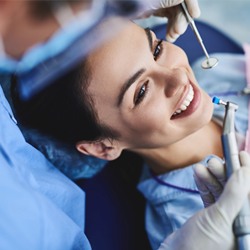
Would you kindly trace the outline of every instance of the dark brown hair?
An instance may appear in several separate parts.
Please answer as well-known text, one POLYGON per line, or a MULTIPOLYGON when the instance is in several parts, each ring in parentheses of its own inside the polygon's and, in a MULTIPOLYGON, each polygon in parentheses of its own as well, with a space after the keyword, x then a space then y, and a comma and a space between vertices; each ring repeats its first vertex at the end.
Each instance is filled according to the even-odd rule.
POLYGON ((113 130, 103 124, 101 124, 95 110, 93 101, 87 90, 91 79, 91 71, 86 59, 86 61, 79 65, 66 74, 62 76, 51 84, 45 89, 28 101, 22 101, 18 95, 17 86, 17 80, 12 81, 12 95, 13 103, 18 121, 24 126, 38 129, 45 134, 52 136, 62 141, 73 144, 81 140, 90 141, 96 141, 105 138, 113 139, 118 137, 118 134, 113 130))

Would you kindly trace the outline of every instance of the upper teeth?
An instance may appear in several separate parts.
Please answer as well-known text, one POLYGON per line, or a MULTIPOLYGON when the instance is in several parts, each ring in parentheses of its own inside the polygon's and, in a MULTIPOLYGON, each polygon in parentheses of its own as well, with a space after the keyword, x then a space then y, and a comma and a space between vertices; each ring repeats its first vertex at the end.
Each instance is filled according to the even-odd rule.
POLYGON ((173 115, 175 115, 179 114, 184 111, 185 111, 192 101, 194 96, 194 93, 193 88, 190 84, 189 86, 189 92, 186 97, 185 99, 179 108, 175 111, 173 115))

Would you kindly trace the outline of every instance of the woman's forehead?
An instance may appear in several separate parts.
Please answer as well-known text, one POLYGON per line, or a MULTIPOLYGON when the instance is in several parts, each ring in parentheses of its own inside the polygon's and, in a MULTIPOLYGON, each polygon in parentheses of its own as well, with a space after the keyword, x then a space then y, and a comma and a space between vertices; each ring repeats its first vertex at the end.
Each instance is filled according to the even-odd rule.
POLYGON ((149 48, 145 32, 142 28, 133 23, 129 23, 116 37, 114 37, 104 45, 96 50, 91 56, 89 61, 92 77, 88 90, 90 94, 96 98, 95 103, 102 103, 103 108, 107 100, 108 105, 116 103, 121 88, 128 78, 144 66, 145 60, 145 52, 150 50, 149 48))
POLYGON ((113 50, 117 48, 125 50, 128 48, 128 45, 134 42, 143 35, 144 32, 142 28, 135 24, 131 22, 127 22, 127 24, 115 35, 105 42, 99 47, 89 56, 93 58, 98 58, 105 56, 105 54, 112 54, 113 50))
POLYGON ((118 34, 93 52, 89 59, 90 66, 93 74, 96 78, 100 75, 108 77, 118 73, 122 73, 122 69, 125 70, 125 66, 127 71, 137 66, 137 59, 142 52, 142 46, 146 46, 146 37, 145 32, 142 28, 135 24, 130 21, 123 30, 118 34))

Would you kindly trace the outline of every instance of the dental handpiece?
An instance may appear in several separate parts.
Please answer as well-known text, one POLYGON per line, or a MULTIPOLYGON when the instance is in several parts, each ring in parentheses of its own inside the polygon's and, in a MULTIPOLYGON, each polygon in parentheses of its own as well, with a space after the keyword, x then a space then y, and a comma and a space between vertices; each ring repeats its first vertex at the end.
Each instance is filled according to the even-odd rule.
MULTIPOLYGON (((222 142, 224 158, 226 166, 227 179, 235 171, 240 168, 240 164, 238 148, 236 139, 235 128, 235 113, 238 108, 237 104, 230 102, 226 102, 214 96, 213 103, 225 106, 225 114, 223 124, 222 142)), ((238 250, 250 250, 250 205, 247 199, 242 208, 236 218, 233 225, 233 230, 234 234, 237 239, 238 246, 238 250)))
POLYGON ((190 15, 188 11, 187 7, 185 3, 185 1, 184 0, 181 4, 181 6, 185 15, 187 21, 194 32, 199 43, 200 44, 203 51, 206 57, 206 60, 203 61, 201 65, 203 69, 209 69, 217 65, 218 63, 218 59, 214 57, 210 57, 205 47, 202 39, 197 28, 193 19, 190 15))

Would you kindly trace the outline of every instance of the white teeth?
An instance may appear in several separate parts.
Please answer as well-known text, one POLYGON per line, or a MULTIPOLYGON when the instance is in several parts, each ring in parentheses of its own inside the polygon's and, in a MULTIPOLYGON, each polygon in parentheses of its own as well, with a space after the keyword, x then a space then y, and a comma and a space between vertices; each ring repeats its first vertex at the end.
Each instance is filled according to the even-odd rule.
POLYGON ((188 106, 190 104, 190 100, 185 100, 183 104, 183 105, 188 106))
POLYGON ((186 108, 186 105, 182 104, 180 108, 182 111, 186 110, 187 106, 186 108))
POLYGON ((194 93, 193 88, 190 84, 189 87, 189 92, 185 99, 181 105, 180 108, 179 108, 175 111, 173 115, 175 115, 179 114, 184 111, 185 111, 192 101, 194 96, 194 93))

